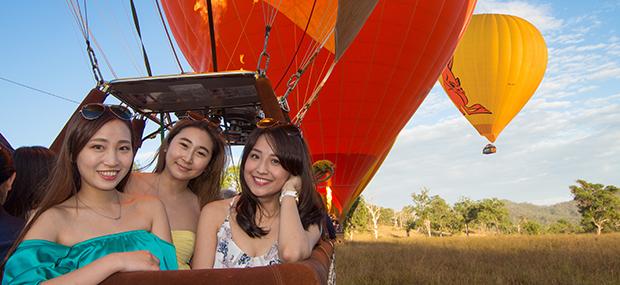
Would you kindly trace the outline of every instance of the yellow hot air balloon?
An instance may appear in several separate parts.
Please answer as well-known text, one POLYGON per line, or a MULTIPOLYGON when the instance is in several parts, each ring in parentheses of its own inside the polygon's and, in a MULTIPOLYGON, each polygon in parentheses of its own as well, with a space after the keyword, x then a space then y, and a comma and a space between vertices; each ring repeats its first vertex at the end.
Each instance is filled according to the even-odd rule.
MULTIPOLYGON (((473 16, 452 58, 442 73, 440 83, 452 101, 460 111, 482 136, 486 137, 490 142, 494 142, 505 127, 524 106, 534 93, 541 81, 545 72, 547 63, 547 49, 542 35, 532 24, 521 18, 515 16, 498 14, 478 14, 473 16)), ((495 147, 488 144, 485 153, 495 152, 495 147)))

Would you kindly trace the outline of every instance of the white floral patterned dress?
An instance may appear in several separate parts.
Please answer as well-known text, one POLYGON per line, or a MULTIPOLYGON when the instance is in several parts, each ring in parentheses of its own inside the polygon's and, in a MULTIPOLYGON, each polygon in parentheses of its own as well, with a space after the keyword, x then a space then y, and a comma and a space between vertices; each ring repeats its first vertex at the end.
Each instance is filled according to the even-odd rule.
POLYGON ((241 250, 234 241, 232 237, 232 233, 230 223, 230 215, 235 199, 232 199, 230 206, 229 211, 225 220, 218 230, 217 237, 217 246, 214 264, 214 268, 242 268, 264 266, 278 264, 282 263, 278 255, 278 247, 277 240, 265 255, 252 257, 241 250))

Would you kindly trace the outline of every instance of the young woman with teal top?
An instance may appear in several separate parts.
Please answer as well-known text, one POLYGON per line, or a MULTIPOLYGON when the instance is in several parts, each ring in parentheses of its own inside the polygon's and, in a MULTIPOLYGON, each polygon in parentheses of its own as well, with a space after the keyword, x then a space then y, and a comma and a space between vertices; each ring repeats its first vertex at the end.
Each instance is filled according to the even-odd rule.
POLYGON ((163 204, 155 198, 138 197, 116 191, 125 181, 133 160, 132 135, 130 123, 131 112, 125 108, 117 105, 87 104, 72 118, 55 166, 46 185, 47 190, 40 205, 10 251, 4 265, 3 284, 94 284, 99 283, 116 272, 177 269, 175 250, 171 243, 170 230, 163 204))

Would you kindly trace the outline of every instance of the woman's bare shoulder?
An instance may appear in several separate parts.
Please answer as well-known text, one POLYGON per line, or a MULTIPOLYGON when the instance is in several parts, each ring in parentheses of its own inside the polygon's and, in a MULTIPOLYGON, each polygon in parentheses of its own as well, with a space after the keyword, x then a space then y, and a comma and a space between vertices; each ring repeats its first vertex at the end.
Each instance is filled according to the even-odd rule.
POLYGON ((131 172, 131 173, 127 182, 123 189, 125 193, 138 194, 149 195, 153 195, 155 192, 154 186, 156 185, 156 180, 157 174, 153 173, 131 172))
POLYGON ((231 206, 230 206, 233 201, 234 197, 229 199, 218 200, 211 202, 207 204, 202 208, 201 215, 201 220, 206 219, 212 221, 217 224, 221 224, 226 217, 229 211, 231 206))
POLYGON ((67 224, 71 224, 70 220, 72 214, 74 215, 75 206, 68 205, 65 200, 65 202, 50 208, 41 213, 34 222, 24 237, 24 239, 37 239, 46 240, 54 242, 57 242, 59 234, 67 224))
POLYGON ((236 197, 232 197, 232 198, 225 199, 213 201, 208 203, 204 206, 203 206, 202 210, 215 210, 215 209, 219 210, 226 209, 226 210, 230 208, 231 204, 235 198, 236 197))
POLYGON ((163 204, 159 198, 155 196, 150 195, 146 195, 134 193, 121 193, 121 199, 123 204, 129 207, 133 207, 139 209, 147 210, 152 207, 158 208, 163 206, 163 204))

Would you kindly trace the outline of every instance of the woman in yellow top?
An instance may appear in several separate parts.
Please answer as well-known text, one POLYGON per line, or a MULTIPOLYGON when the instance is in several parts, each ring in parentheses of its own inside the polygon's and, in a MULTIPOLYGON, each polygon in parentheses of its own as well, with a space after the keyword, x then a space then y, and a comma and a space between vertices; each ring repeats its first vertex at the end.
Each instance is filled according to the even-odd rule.
POLYGON ((208 203, 218 198, 221 179, 226 160, 226 154, 225 141, 218 125, 202 120, 180 119, 173 127, 158 150, 156 167, 153 173, 132 173, 124 191, 128 193, 142 194, 156 196, 163 202, 169 219, 173 243, 176 248, 179 269, 190 269, 189 264, 194 251, 195 235, 201 208, 208 203))

